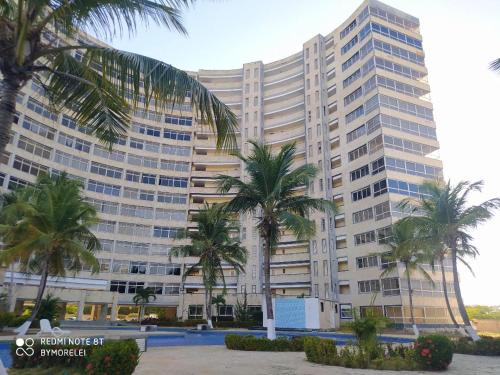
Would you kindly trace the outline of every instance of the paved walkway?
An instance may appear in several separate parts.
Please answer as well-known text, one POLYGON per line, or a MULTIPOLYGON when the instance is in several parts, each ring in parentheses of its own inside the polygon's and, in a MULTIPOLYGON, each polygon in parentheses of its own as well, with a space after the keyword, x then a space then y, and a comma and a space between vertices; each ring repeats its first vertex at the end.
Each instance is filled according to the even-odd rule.
MULTIPOLYGON (((370 370, 350 369, 339 367, 317 365, 307 362, 304 353, 255 352, 231 351, 222 346, 185 346, 183 347, 174 347, 152 348, 141 356, 140 363, 135 372, 136 375, 161 374, 190 375, 339 375, 382 375, 390 372, 370 370)), ((446 375, 500 375, 500 357, 485 357, 462 355, 454 355, 453 363, 447 372, 441 374, 446 375)), ((393 372, 399 375, 406 375, 433 374, 430 372, 405 372, 393 372)))

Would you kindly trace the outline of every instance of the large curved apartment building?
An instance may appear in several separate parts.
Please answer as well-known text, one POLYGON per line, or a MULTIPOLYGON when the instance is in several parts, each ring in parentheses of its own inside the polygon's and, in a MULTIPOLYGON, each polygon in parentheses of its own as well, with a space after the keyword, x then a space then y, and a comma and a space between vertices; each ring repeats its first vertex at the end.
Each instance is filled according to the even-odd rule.
MULTIPOLYGON (((328 35, 318 35, 305 42, 298 52, 273 63, 251 62, 232 70, 201 70, 191 73, 231 108, 241 120, 237 137, 242 153, 250 153, 249 140, 262 140, 274 150, 289 142, 297 143, 296 166, 311 162, 320 169, 319 177, 302 193, 335 201, 340 209, 336 216, 314 213, 318 233, 309 241, 298 241, 286 231, 272 259, 272 290, 278 296, 310 296, 320 298, 322 327, 333 327, 352 318, 352 308, 379 310, 398 323, 409 323, 407 282, 401 269, 392 275, 380 277, 386 265, 381 255, 389 249, 385 243, 391 223, 406 214, 397 206, 400 200, 425 194, 420 185, 424 180, 442 177, 442 162, 435 156, 440 147, 437 140, 418 19, 375 0, 366 0, 345 22, 328 35)), ((0 187, 5 190, 33 182, 39 173, 64 171, 83 182, 87 199, 97 208, 101 221, 94 229, 104 248, 98 255, 102 272, 93 276, 85 269, 74 276, 49 280, 50 291, 66 302, 78 304, 78 317, 82 318, 85 304, 91 304, 94 318, 116 317, 120 306, 130 306, 136 289, 141 286, 154 287, 158 298, 152 305, 164 308, 168 317, 203 318, 203 290, 201 274, 191 274, 183 284, 181 274, 194 259, 168 259, 177 229, 196 226, 192 220, 204 203, 225 202, 232 196, 218 194, 214 179, 217 174, 231 174, 244 180, 248 178, 239 160, 215 149, 215 135, 207 127, 198 123, 187 101, 169 113, 140 110, 135 112, 129 133, 109 152, 65 114, 52 113, 41 87, 32 82, 18 98, 18 111, 10 143, 1 159, 0 187)), ((260 309, 263 283, 261 243, 252 216, 241 217, 240 237, 249 254, 246 272, 238 276, 228 267, 226 277, 228 290, 227 305, 220 308, 220 315, 232 315, 234 303, 246 293, 250 305, 260 309)), ((438 268, 434 286, 418 274, 412 275, 417 322, 431 325, 448 323, 438 268)), ((6 271, 3 286, 13 283, 19 310, 23 302, 35 296, 37 277, 6 271)))

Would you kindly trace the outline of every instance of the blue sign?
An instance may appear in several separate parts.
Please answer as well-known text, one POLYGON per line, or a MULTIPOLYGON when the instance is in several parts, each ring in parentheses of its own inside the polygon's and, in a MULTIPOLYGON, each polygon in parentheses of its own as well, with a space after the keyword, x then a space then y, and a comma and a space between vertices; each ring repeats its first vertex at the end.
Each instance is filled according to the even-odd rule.
POLYGON ((275 298, 275 326, 278 328, 306 328, 306 319, 305 298, 275 298))

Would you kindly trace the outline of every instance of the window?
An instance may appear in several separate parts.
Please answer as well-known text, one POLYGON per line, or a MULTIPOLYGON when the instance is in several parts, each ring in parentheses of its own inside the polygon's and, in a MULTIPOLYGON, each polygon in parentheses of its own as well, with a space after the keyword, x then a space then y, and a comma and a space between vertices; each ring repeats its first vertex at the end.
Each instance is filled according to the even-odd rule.
POLYGON ((189 169, 190 164, 191 163, 182 161, 164 160, 162 159, 160 162, 160 168, 164 170, 169 170, 186 172, 190 170, 189 169))
POLYGON ((376 197, 383 194, 387 193, 387 181, 384 179, 373 184, 373 196, 376 197))
POLYGON ((363 125, 359 127, 348 133, 347 133, 346 137, 347 139, 347 143, 349 143, 359 138, 365 134, 366 134, 366 127, 363 123, 363 125))
POLYGON ((388 278, 382 279, 383 295, 386 296, 396 295, 400 295, 400 292, 399 279, 396 277, 392 278, 388 278))
POLYGON ((29 109, 46 118, 53 121, 57 121, 58 117, 57 114, 53 113, 47 106, 36 100, 30 97, 27 104, 28 109, 29 109))
POLYGON ((166 115, 165 118, 165 123, 176 125, 187 126, 192 126, 192 118, 190 117, 175 116, 171 115, 166 115))
POLYGON ((79 138, 67 135, 67 134, 61 132, 59 135, 58 140, 59 143, 66 146, 82 152, 89 153, 90 149, 91 143, 83 140, 79 138))
POLYGON ((381 149, 382 149, 384 143, 382 139, 382 135, 379 135, 377 136, 368 142, 368 149, 370 154, 372 154, 381 149))
POLYGON ((356 258, 356 263, 358 268, 360 269, 365 268, 378 267, 379 265, 379 260, 378 256, 372 255, 374 256, 365 256, 356 258))
POLYGON ((202 319, 203 317, 203 305, 189 305, 188 310, 188 319, 202 319))
POLYGON ((123 152, 114 150, 111 152, 103 147, 102 147, 98 145, 94 145, 93 151, 94 155, 111 160, 113 160, 123 162, 125 159, 125 153, 123 152))
POLYGON ((313 261, 313 276, 317 277, 318 275, 318 261, 313 261))
POLYGON ((352 305, 350 304, 340 304, 340 319, 351 319, 353 318, 352 309, 352 305))
POLYGON ((154 237, 167 238, 176 238, 180 229, 180 228, 165 227, 159 226, 154 226, 153 235, 154 237))
POLYGON ((419 40, 411 37, 405 34, 392 29, 374 22, 370 22, 361 30, 359 35, 361 40, 371 31, 385 36, 416 48, 422 49, 422 42, 419 40))
POLYGON ((102 176, 110 177, 112 178, 121 179, 123 171, 122 169, 117 168, 113 167, 103 164, 95 162, 92 162, 90 170, 91 173, 98 174, 102 176))
POLYGON ((164 294, 167 295, 179 295, 180 293, 180 285, 178 284, 170 284, 166 283, 164 289, 164 294))
POLYGON ((160 175, 159 181, 159 185, 163 186, 167 186, 176 187, 186 188, 188 183, 188 179, 186 178, 171 177, 165 176, 160 175))
POLYGON ((346 70, 356 62, 359 60, 360 56, 359 50, 351 57, 343 63, 342 64, 342 71, 344 71, 346 70))
POLYGON ((366 209, 358 211, 353 213, 353 224, 356 224, 365 221, 373 219, 373 211, 372 207, 366 209))
POLYGON ((351 181, 354 181, 363 177, 367 175, 369 175, 369 169, 368 165, 365 165, 355 170, 350 172, 350 177, 351 181))
POLYGON ((22 127, 34 133, 46 138, 50 140, 53 140, 55 135, 55 129, 54 129, 43 124, 29 117, 25 116, 23 122, 22 127))
POLYGON ((164 129, 163 136, 164 138, 177 140, 184 141, 190 141, 191 139, 191 133, 185 132, 180 132, 168 129, 164 129))
POLYGON ((323 260, 323 276, 328 276, 329 273, 328 260, 323 260))
POLYGON ((115 251, 117 253, 123 254, 142 255, 149 255, 149 245, 148 243, 144 243, 124 241, 118 241, 116 242, 115 251))
POLYGON ((323 253, 327 253, 328 250, 327 245, 327 241, 326 239, 322 239, 322 251, 323 253))
POLYGON ((153 218, 153 208, 151 207, 138 206, 132 205, 122 204, 121 207, 120 214, 124 216, 137 217, 149 219, 153 218))
POLYGON ((351 193, 353 202, 363 199, 370 196, 371 195, 371 191, 370 186, 367 186, 363 188, 358 190, 351 193))
POLYGON ((146 274, 147 264, 147 262, 139 262, 131 261, 130 264, 129 273, 136 274, 146 274))
POLYGON ((358 43, 358 37, 356 34, 352 39, 341 48, 341 53, 342 55, 346 53, 354 46, 358 43))
POLYGON ((353 150, 348 153, 348 158, 349 162, 353 161, 367 154, 368 153, 368 149, 366 144, 365 144, 353 150))
POLYGON ((130 144, 129 144, 131 148, 140 149, 140 150, 144 149, 144 141, 137 139, 131 138, 130 140, 130 144))
POLYGON ((93 180, 89 180, 87 186, 87 190, 114 196, 119 196, 120 194, 120 186, 113 185, 95 181, 93 180))
POLYGON ((313 254, 316 254, 318 251, 317 242, 318 241, 314 240, 312 242, 312 250, 313 254))
POLYGON ((354 239, 355 245, 362 245, 368 243, 375 242, 375 231, 371 230, 373 231, 370 231, 354 235, 354 239))
POLYGON ((378 280, 368 280, 366 281, 359 281, 358 284, 358 290, 359 294, 368 293, 380 292, 380 281, 378 280))
POLYGON ((403 181, 389 179, 387 180, 389 192, 418 198, 428 196, 427 192, 423 186, 410 183, 403 181))
POLYGON ((37 176, 42 173, 48 173, 48 167, 42 165, 32 161, 22 158, 18 156, 15 156, 14 162, 13 164, 13 168, 35 176, 37 176))
POLYGON ((387 244, 390 237, 392 235, 390 226, 382 228, 381 228, 377 230, 377 235, 379 245, 380 244, 387 244))
POLYGON ((151 255, 157 255, 168 256, 170 253, 171 247, 163 244, 151 244, 151 255))
POLYGON ((126 291, 127 282, 125 281, 111 280, 110 285, 110 291, 112 292, 125 293, 126 291))
POLYGON ((118 214, 118 203, 108 201, 104 201, 87 197, 85 201, 93 206, 98 213, 103 213, 115 215, 118 214))
POLYGON ((359 69, 358 68, 355 72, 345 79, 343 81, 343 87, 344 89, 361 77, 361 70, 359 69))
POLYGON ((20 136, 17 147, 29 153, 46 159, 50 159, 52 149, 40 143, 34 141, 24 136, 20 136))
POLYGON ((358 87, 358 88, 344 98, 344 106, 347 106, 358 98, 362 96, 363 92, 363 91, 362 87, 358 87))
POLYGON ((375 220, 377 221, 391 216, 390 203, 391 202, 387 201, 377 205, 374 207, 375 213, 375 220))
POLYGON ((438 178, 442 176, 442 169, 440 168, 427 165, 390 157, 386 157, 387 169, 407 174, 414 175, 430 179, 434 179, 438 178))
POLYGON ((181 194, 162 192, 158 192, 157 200, 162 203, 181 204, 186 204, 187 202, 187 195, 185 194, 181 194))
POLYGON ((127 292, 130 294, 136 294, 138 290, 139 289, 144 288, 144 282, 141 282, 129 281, 128 284, 127 292))
POLYGON ((140 178, 140 173, 135 171, 127 170, 126 173, 125 179, 128 181, 135 182, 139 182, 140 178))
POLYGON ((97 225, 95 225, 95 230, 99 232, 101 232, 114 233, 115 231, 116 222, 114 221, 102 220, 101 219, 97 225))
POLYGON ((142 183, 147 184, 152 184, 152 185, 156 184, 156 176, 155 174, 143 173, 142 172, 141 181, 142 183))
POLYGON ((19 188, 23 188, 30 185, 27 181, 11 176, 10 176, 8 185, 8 189, 11 190, 15 190, 19 188))
POLYGON ((371 120, 373 120, 380 124, 384 127, 390 128, 410 134, 412 134, 431 139, 436 139, 436 132, 435 128, 423 125, 410 121, 401 119, 383 114, 377 115, 377 116, 371 120))
POLYGON ((118 226, 118 233, 136 237, 149 237, 151 232, 151 227, 147 225, 143 225, 139 224, 131 223, 120 222, 118 226))
POLYGON ((385 168, 384 158, 382 157, 372 162, 372 175, 378 174, 378 173, 383 171, 385 168))
POLYGON ((340 39, 342 39, 351 31, 355 28, 357 24, 356 19, 354 20, 340 32, 340 39))

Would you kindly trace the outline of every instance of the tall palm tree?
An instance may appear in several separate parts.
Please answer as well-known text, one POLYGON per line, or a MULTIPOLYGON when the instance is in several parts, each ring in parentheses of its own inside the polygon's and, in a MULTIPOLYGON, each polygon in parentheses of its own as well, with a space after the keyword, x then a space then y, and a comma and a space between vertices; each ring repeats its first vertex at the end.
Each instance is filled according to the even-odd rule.
POLYGON ((223 271, 224 263, 228 264, 238 273, 244 271, 244 267, 247 259, 247 252, 245 248, 240 245, 240 242, 231 238, 231 231, 239 229, 232 222, 231 217, 231 213, 225 210, 224 206, 215 204, 210 206, 206 204, 203 210, 199 212, 196 231, 186 231, 179 237, 190 239, 191 244, 178 246, 171 249, 170 257, 198 257, 196 263, 188 267, 183 274, 183 283, 186 277, 196 270, 201 269, 205 293, 205 305, 207 320, 209 327, 213 329, 212 319, 213 289, 216 287, 218 278, 222 281, 224 293, 226 289, 226 284, 223 271))
POLYGON ((312 210, 335 210, 334 204, 326 200, 312 198, 306 195, 298 193, 298 189, 308 186, 317 174, 317 168, 311 164, 306 164, 292 170, 292 166, 296 152, 296 147, 294 143, 282 146, 280 151, 274 156, 270 147, 252 140, 253 151, 248 157, 235 153, 243 162, 251 181, 247 183, 238 178, 223 175, 218 177, 220 191, 226 193, 233 188, 237 190, 236 195, 227 205, 227 209, 243 214, 248 213, 257 213, 257 227, 264 242, 264 257, 265 295, 267 318, 267 335, 269 339, 275 339, 275 332, 270 277, 270 261, 271 255, 280 239, 280 228, 285 228, 292 231, 298 239, 309 239, 315 232, 315 223, 307 217, 312 210))
POLYGON ((55 110, 66 108, 79 124, 89 129, 93 134, 110 147, 129 128, 130 114, 141 102, 148 108, 165 111, 171 109, 176 103, 183 103, 188 95, 201 121, 209 124, 218 134, 217 146, 231 148, 235 145, 234 129, 237 125, 236 116, 206 88, 185 72, 163 62, 144 56, 107 47, 97 46, 87 39, 84 32, 108 38, 124 35, 124 30, 130 35, 134 35, 141 20, 145 25, 152 23, 187 34, 181 22, 181 11, 191 4, 192 0, 86 0, 62 1, 36 0, 1 0, 0 5, 0 71, 2 77, 0 83, 0 154, 9 141, 11 125, 14 119, 17 94, 31 79, 41 85, 55 110))
POLYGON ((153 289, 151 288, 145 288, 139 287, 136 291, 136 293, 133 298, 133 301, 136 306, 140 305, 139 318, 138 316, 139 322, 141 325, 144 318, 145 308, 145 306, 152 300, 156 301, 157 297, 153 289))
POLYGON ((473 238, 469 232, 472 229, 485 222, 493 216, 493 211, 500 208, 500 198, 494 198, 477 205, 468 206, 468 197, 473 192, 481 192, 483 185, 482 181, 471 183, 467 181, 463 181, 453 186, 450 181, 446 183, 438 181, 423 183, 428 195, 422 198, 420 206, 423 216, 416 219, 423 231, 430 233, 433 237, 433 243, 440 243, 437 248, 438 256, 442 262, 444 251, 449 252, 452 263, 454 289, 458 307, 461 316, 466 330, 472 338, 476 339, 477 335, 471 325, 463 300, 460 287, 457 262, 460 261, 470 269, 465 259, 467 257, 475 257, 480 253, 472 243, 473 238))
POLYGON ((418 328, 414 317, 413 292, 411 281, 411 274, 416 271, 420 273, 429 281, 434 284, 433 280, 427 272, 422 266, 422 264, 428 262, 429 254, 425 240, 418 231, 418 227, 410 220, 402 219, 392 225, 391 235, 387 244, 390 248, 390 252, 383 255, 384 260, 388 261, 388 265, 382 273, 382 277, 386 276, 396 271, 398 267, 398 263, 402 264, 404 268, 404 273, 407 280, 407 284, 409 297, 410 311, 411 322, 416 336, 418 336, 418 328))
POLYGON ((67 270, 77 272, 85 265, 90 266, 93 272, 98 272, 99 264, 93 252, 100 249, 100 243, 89 228, 98 221, 95 209, 89 204, 85 202, 81 192, 81 182, 69 179, 64 173, 57 177, 42 175, 38 178, 35 186, 24 188, 17 196, 25 201, 15 201, 3 207, 3 215, 13 217, 18 215, 19 219, 15 223, 7 222, 0 224, 0 235, 5 246, 0 255, 0 262, 7 265, 19 262, 21 271, 40 274, 40 281, 34 307, 28 320, 32 322, 38 313, 47 282, 48 276, 64 276, 67 270))

